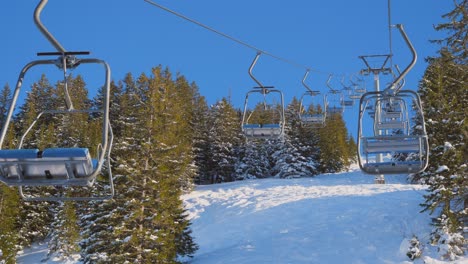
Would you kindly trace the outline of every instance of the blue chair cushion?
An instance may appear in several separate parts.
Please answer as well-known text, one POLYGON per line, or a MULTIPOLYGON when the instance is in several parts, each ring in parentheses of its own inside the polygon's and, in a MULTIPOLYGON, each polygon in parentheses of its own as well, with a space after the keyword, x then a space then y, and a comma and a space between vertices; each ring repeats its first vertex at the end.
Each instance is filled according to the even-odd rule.
POLYGON ((86 148, 48 148, 50 149, 45 149, 42 154, 43 159, 44 158, 53 158, 72 157, 88 157, 89 155, 89 150, 86 148))
POLYGON ((4 150, 0 150, 0 159, 33 159, 38 158, 39 149, 5 149, 4 150))

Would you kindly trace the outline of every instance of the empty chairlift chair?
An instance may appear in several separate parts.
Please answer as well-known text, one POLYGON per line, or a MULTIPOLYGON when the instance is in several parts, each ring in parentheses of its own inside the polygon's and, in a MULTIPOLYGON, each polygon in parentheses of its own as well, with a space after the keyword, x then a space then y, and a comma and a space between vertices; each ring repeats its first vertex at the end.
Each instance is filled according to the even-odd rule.
POLYGON ((284 113, 283 94, 278 90, 269 88, 258 89, 254 89, 248 92, 245 99, 244 112, 242 122, 242 131, 245 137, 249 139, 274 139, 281 138, 284 133, 284 113), (268 103, 265 100, 266 97, 272 97, 272 94, 277 94, 281 101, 280 105, 268 103), (260 96, 264 99, 262 101, 250 100, 251 101, 258 102, 251 108, 249 108, 249 100, 255 95, 260 96), (261 91, 267 89, 268 92, 261 91))
POLYGON ((334 90, 330 84, 330 83, 332 76, 333 75, 330 75, 327 81, 327 85, 330 90, 327 94, 327 104, 326 111, 329 116, 333 116, 335 114, 342 114, 344 111, 344 98, 343 93, 339 90, 334 90))
POLYGON ((358 131, 358 159, 360 167, 364 172, 371 174, 393 174, 416 173, 422 172, 427 167, 428 163, 429 148, 421 102, 419 95, 415 92, 411 90, 400 90, 398 85, 407 73, 414 65, 416 61, 416 53, 403 30, 402 26, 398 25, 400 31, 413 54, 413 60, 394 82, 383 91, 375 92, 368 92, 363 95, 360 100, 358 131), (375 111, 371 117, 365 114, 369 111, 375 111), (408 105, 414 106, 411 109, 405 106, 408 105), (368 107, 373 104, 375 107, 368 107))
MULTIPOLYGON (((25 66, 21 72, 16 87, 11 105, 5 122, 2 127, 0 141, 0 180, 10 186, 19 186, 22 194, 22 187, 31 186, 92 186, 96 178, 100 174, 105 161, 109 162, 109 157, 112 144, 112 133, 109 120, 110 80, 110 68, 106 62, 96 59, 80 59, 80 64, 100 64, 104 66, 106 74, 105 73, 104 95, 102 109, 48 109, 40 112, 23 135, 16 149, 7 149, 3 147, 9 127, 12 122, 12 115, 15 110, 22 85, 24 81, 24 76, 32 66, 54 64, 61 60, 51 59, 34 61, 25 66), (69 115, 100 115, 102 120, 101 129, 101 142, 95 148, 98 154, 93 158, 88 148, 76 147, 67 148, 62 146, 42 149, 35 148, 31 149, 24 149, 24 142, 35 128, 38 121, 48 115, 64 116, 69 115)), ((108 174, 112 193, 97 197, 38 197, 37 200, 97 200, 111 198, 113 191, 112 177, 108 163, 108 174)), ((71 53, 67 52, 62 61, 68 60, 71 53)), ((81 124, 71 124, 79 127, 81 124)), ((32 201, 37 198, 29 197, 32 201)))
POLYGON ((359 115, 358 147, 359 161, 362 170, 367 173, 376 174, 416 173, 424 170, 427 165, 428 157, 428 143, 425 128, 419 107, 418 98, 413 92, 404 90, 399 92, 398 97, 400 101, 404 96, 418 106, 416 112, 412 113, 412 119, 407 119, 410 111, 404 108, 402 113, 394 112, 387 112, 376 103, 376 109, 366 107, 366 102, 377 100, 373 97, 387 97, 381 92, 370 92, 365 94, 361 100, 361 107, 359 115), (418 124, 410 122, 412 120, 422 120, 418 124), (368 122, 363 123, 366 117, 368 122), (366 112, 371 113, 367 116, 366 112))
MULTIPOLYGON (((109 157, 111 150, 113 137, 109 119, 110 81, 110 67, 105 61, 89 58, 78 59, 74 56, 86 54, 90 52, 66 52, 57 41, 52 37, 39 20, 39 16, 47 1, 42 0, 36 9, 34 19, 41 32, 52 42, 59 52, 43 53, 37 55, 48 55, 59 56, 59 59, 48 59, 32 61, 21 70, 7 115, 0 134, 0 181, 9 186, 19 186, 21 195, 27 200, 55 201, 60 200, 100 200, 112 198, 114 191, 109 157), (16 107, 26 73, 32 68, 46 65, 55 65, 63 72, 64 78, 63 84, 65 104, 57 109, 46 109, 38 113, 36 117, 29 125, 22 136, 17 146, 13 149, 5 148, 7 135, 13 121, 12 117, 16 107), (100 119, 101 125, 101 140, 93 149, 98 154, 90 153, 89 147, 69 147, 59 146, 42 149, 36 148, 24 148, 29 137, 37 127, 38 121, 47 116, 54 116, 59 119, 73 116, 84 115, 100 119), (103 97, 100 108, 84 109, 74 109, 69 93, 66 68, 75 68, 87 64, 96 64, 104 67, 104 83, 102 93, 103 97), (107 172, 109 183, 107 191, 91 196, 71 196, 61 195, 57 196, 35 192, 25 195, 24 187, 32 188, 43 186, 55 187, 70 186, 92 186, 103 168, 105 162, 107 162, 107 172)), ((69 125, 80 127, 80 123, 74 123, 69 125)), ((57 136, 61 131, 56 131, 57 136)), ((88 118, 82 122, 88 122, 88 118)))
POLYGON ((259 51, 249 68, 249 75, 259 86, 254 88, 246 94, 242 119, 242 132, 247 139, 281 139, 284 135, 285 116, 284 113, 284 99, 283 94, 281 91, 270 86, 264 86, 253 76, 252 71, 261 53, 259 51), (250 101, 254 96, 256 99, 250 101))
POLYGON ((299 114, 299 118, 302 124, 306 126, 315 127, 322 127, 325 125, 326 117, 326 96, 321 95, 320 91, 314 91, 309 88, 305 82, 305 80, 309 73, 308 69, 302 81, 302 82, 307 91, 302 95, 300 99, 299 114))

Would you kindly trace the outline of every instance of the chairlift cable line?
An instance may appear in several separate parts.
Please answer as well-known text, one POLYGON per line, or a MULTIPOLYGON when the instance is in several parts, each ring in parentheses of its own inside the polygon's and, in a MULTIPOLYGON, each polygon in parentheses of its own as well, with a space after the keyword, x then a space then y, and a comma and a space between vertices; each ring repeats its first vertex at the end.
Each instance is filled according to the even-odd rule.
POLYGON ((302 64, 283 57, 278 56, 264 50, 262 50, 246 42, 233 37, 220 31, 215 29, 195 20, 177 12, 161 5, 150 0, 143 0, 152 5, 172 14, 185 20, 195 24, 208 30, 223 37, 242 45, 248 48, 256 51, 261 53, 299 68, 303 68, 313 71, 317 73, 326 74, 330 74, 328 73, 313 69, 307 66, 302 64))
POLYGON ((392 70, 393 66, 393 58, 392 41, 392 31, 391 14, 391 0, 388 0, 388 22, 389 40, 389 45, 390 63, 390 67, 392 70))

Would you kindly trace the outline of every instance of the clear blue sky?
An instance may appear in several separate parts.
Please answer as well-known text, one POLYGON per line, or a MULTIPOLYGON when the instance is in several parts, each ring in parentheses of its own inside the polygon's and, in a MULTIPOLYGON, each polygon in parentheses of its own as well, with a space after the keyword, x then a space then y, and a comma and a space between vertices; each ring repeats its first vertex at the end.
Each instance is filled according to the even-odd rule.
MULTIPOLYGON (((113 70, 113 80, 121 80, 128 71, 136 76, 143 72, 149 73, 151 68, 160 64, 168 67, 174 72, 179 72, 198 84, 201 94, 207 97, 209 103, 230 95, 234 105, 241 108, 246 92, 255 85, 246 72, 256 52, 161 10, 141 0, 74 0, 50 0, 42 15, 42 21, 67 50, 90 50, 93 57, 107 60, 113 70)), ((388 53, 387 0, 321 1, 312 0, 282 1, 278 0, 260 1, 245 0, 229 1, 199 0, 195 1, 177 0, 156 0, 154 1, 209 26, 275 55, 315 69, 309 76, 308 83, 314 89, 327 90, 325 83, 329 73, 348 74, 359 71, 364 65, 357 57, 361 55, 388 53)), ((53 47, 40 35, 33 22, 32 15, 39 0, 33 1, 5 1, 0 9, 0 23, 2 59, 0 66, 0 85, 7 83, 14 87, 19 71, 27 62, 37 59, 36 52, 53 51, 53 47)), ((452 1, 430 0, 392 0, 392 23, 404 24, 407 33, 417 50, 419 58, 414 70, 408 74, 406 88, 415 89, 427 65, 423 58, 437 54, 438 45, 429 43, 430 39, 440 38, 444 35, 435 31, 432 26, 445 21, 440 17, 452 9, 452 1)), ((300 97, 305 90, 300 83, 306 68, 297 67, 267 56, 262 56, 255 69, 256 76, 265 85, 272 85, 284 92, 287 103, 293 96, 300 97)), ((404 66, 410 61, 410 54, 396 28, 393 32, 393 43, 394 63, 404 66)), ((357 121, 357 106, 344 114, 352 134, 356 134, 354 125, 357 121)), ((366 77, 368 87, 372 87, 372 77, 366 77)), ((380 85, 384 85, 389 81, 383 78, 380 85)))

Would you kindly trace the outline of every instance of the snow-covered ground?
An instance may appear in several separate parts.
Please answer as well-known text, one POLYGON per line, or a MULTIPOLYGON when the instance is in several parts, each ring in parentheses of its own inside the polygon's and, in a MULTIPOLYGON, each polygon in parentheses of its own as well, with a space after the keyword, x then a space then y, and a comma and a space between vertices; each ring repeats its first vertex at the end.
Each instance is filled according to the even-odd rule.
MULTIPOLYGON (((412 263, 406 255, 409 245, 409 241, 414 235, 418 237, 422 245, 423 257, 413 263, 449 263, 440 261, 436 249, 427 243, 431 232, 429 213, 422 213, 419 204, 423 202, 424 186, 407 184, 404 176, 386 176, 387 184, 381 185, 373 184, 373 177, 355 170, 347 173, 321 175, 311 178, 253 180, 197 187, 195 191, 183 197, 192 222, 193 236, 200 247, 191 262, 195 264, 227 263, 282 263, 412 263)), ((454 263, 468 263, 467 257, 454 263)))
MULTIPOLYGON (((251 180, 197 187, 192 193, 183 196, 192 224, 193 235, 200 248, 189 263, 198 264, 220 263, 224 264, 267 263, 290 264, 301 263, 351 263, 386 263, 412 263, 406 255, 410 240, 414 235, 419 238, 423 252, 422 257, 414 262, 431 264, 450 263, 441 261, 436 249, 428 244, 430 232, 430 216, 426 213, 420 213, 425 186, 407 184, 404 176, 386 176, 387 184, 381 185, 373 184, 373 177, 355 170, 345 173, 320 175, 312 178, 251 180)), ((37 245, 36 248, 25 250, 18 259, 18 263, 37 263, 44 258, 47 250, 37 245)), ((452 263, 468 263, 467 257, 452 263)), ((53 259, 43 263, 64 263, 53 259)))

